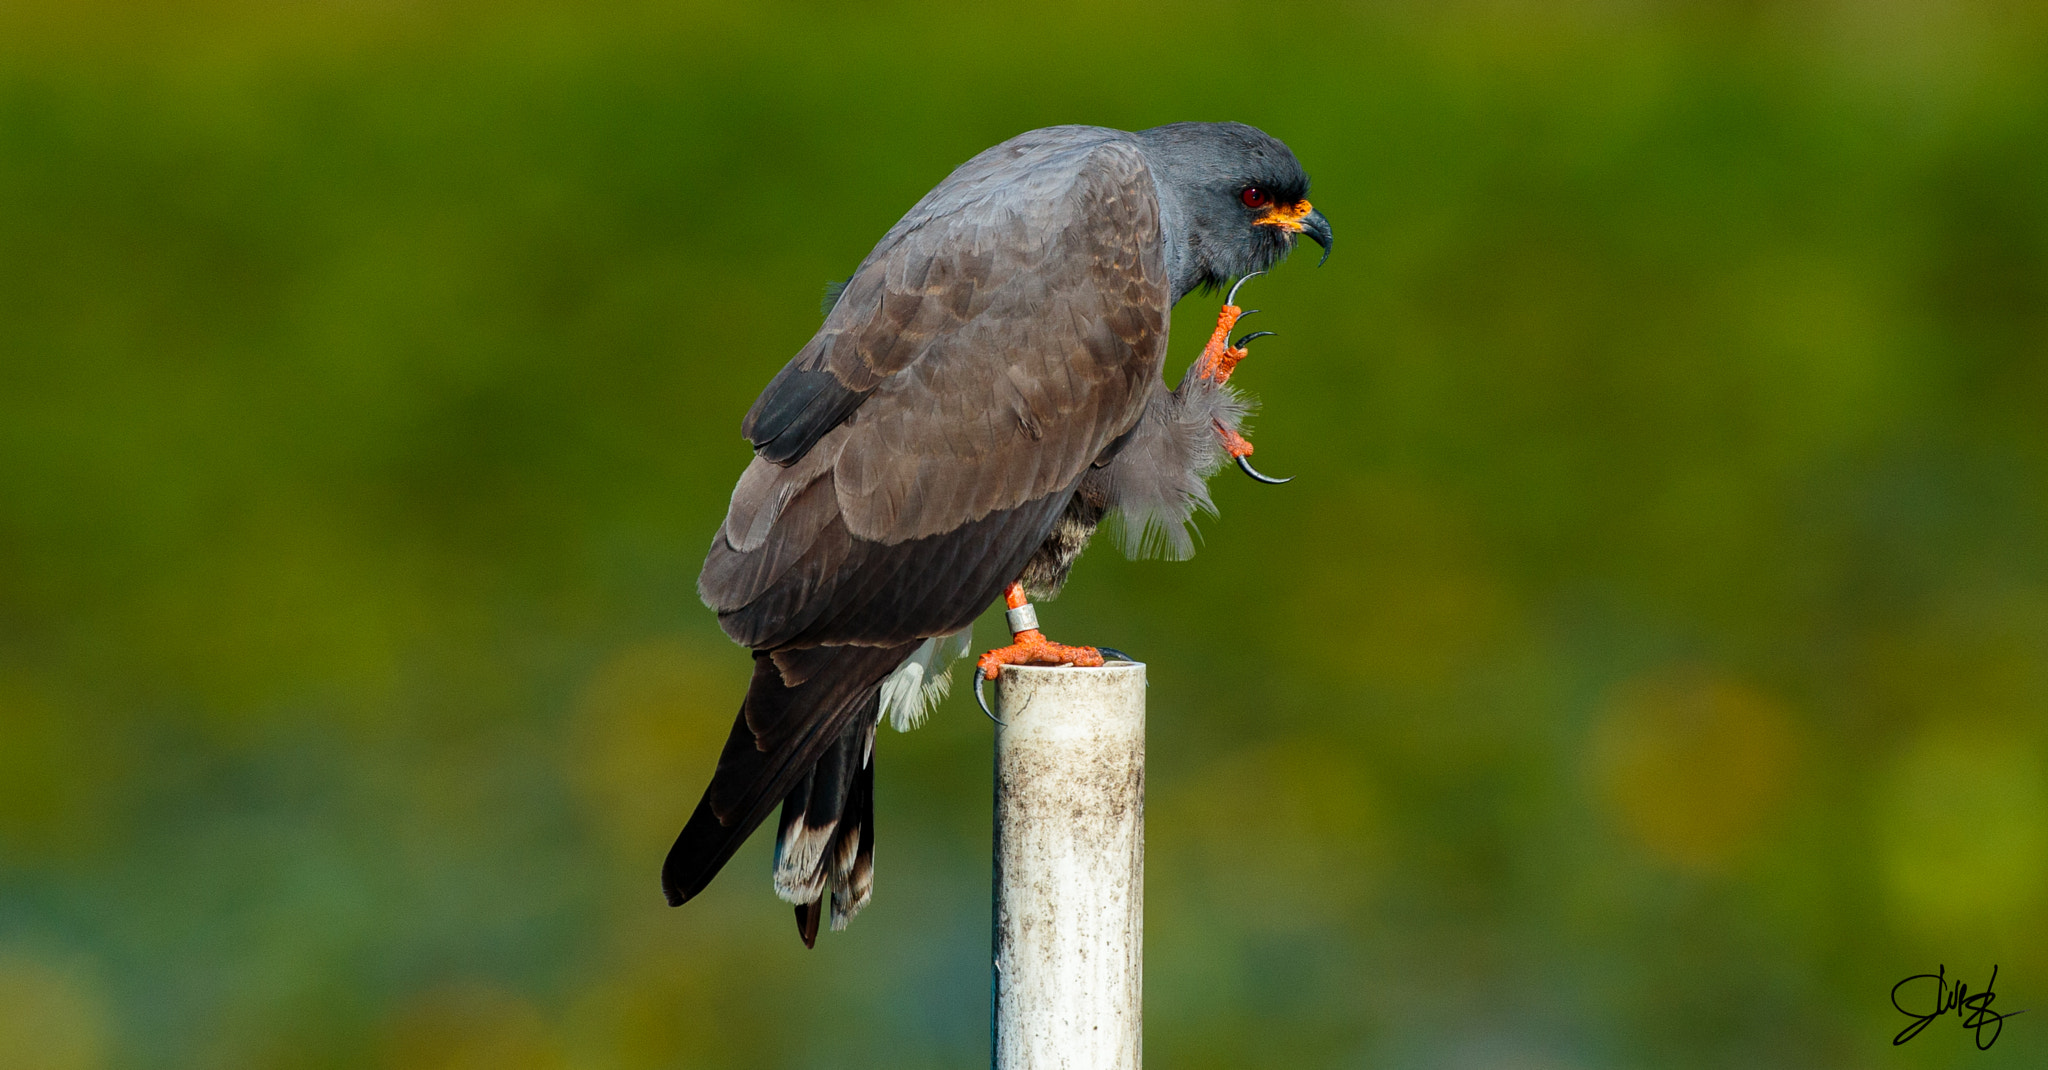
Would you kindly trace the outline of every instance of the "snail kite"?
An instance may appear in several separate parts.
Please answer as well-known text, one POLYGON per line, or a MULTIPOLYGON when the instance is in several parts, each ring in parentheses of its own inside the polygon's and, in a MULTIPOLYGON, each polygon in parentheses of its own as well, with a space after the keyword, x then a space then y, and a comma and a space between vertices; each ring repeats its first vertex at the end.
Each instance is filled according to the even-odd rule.
POLYGON ((1237 123, 1178 123, 1134 133, 1075 125, 1028 132, 983 152, 952 173, 891 228, 833 298, 821 329, 770 382, 741 424, 756 455, 740 477, 701 574, 698 590, 732 640, 754 651, 753 677, 708 789, 665 861, 662 884, 672 905, 697 895, 778 802, 782 805, 772 879, 810 945, 828 897, 835 929, 866 904, 872 889, 874 739, 881 720, 908 729, 945 690, 948 663, 968 648, 973 620, 999 595, 1009 603, 1014 643, 979 659, 976 687, 1005 663, 1101 665, 1102 649, 1051 644, 1037 629, 1027 596, 1052 597, 1101 519, 1119 515, 1128 552, 1187 556, 1192 513, 1210 506, 1205 480, 1231 458, 1256 478, 1240 428, 1246 402, 1226 383, 1248 340, 1228 337, 1241 312, 1228 297, 1206 348, 1173 390, 1161 380, 1172 306, 1184 295, 1269 269, 1305 234, 1329 252, 1331 227, 1307 200, 1308 178, 1287 146, 1254 128, 1237 123))

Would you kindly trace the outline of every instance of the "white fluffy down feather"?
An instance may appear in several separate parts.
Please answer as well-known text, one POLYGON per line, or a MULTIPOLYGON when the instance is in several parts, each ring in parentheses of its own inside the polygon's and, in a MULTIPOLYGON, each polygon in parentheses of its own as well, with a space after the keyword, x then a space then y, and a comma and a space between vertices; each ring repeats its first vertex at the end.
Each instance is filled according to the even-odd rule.
POLYGON ((936 705, 950 691, 950 669, 953 662, 967 653, 972 645, 972 625, 958 632, 928 639, 885 679, 880 690, 880 719, 889 722, 898 732, 906 732, 920 725, 936 705))

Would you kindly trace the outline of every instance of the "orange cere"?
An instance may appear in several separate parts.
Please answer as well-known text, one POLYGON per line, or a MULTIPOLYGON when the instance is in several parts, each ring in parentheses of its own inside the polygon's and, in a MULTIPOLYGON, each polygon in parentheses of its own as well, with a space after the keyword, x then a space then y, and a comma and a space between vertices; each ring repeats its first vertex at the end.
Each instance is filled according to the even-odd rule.
POLYGON ((1304 230, 1306 226, 1301 222, 1312 210, 1312 204, 1305 199, 1290 205, 1276 205, 1261 217, 1254 221, 1255 225, 1267 225, 1279 227, 1288 231, 1297 232, 1304 230))

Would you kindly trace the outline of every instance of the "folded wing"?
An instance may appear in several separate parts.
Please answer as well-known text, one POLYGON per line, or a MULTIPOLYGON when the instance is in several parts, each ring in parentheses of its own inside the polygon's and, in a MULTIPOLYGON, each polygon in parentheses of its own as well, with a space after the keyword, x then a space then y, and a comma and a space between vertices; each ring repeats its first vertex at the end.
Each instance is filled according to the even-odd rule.
MULTIPOLYGON (((742 477, 700 575, 699 592, 733 640, 758 650, 756 674, 711 787, 669 857, 663 878, 673 902, 696 894, 773 806, 808 781, 799 831, 823 814, 847 813, 848 799, 819 798, 820 784, 851 791, 868 780, 839 768, 876 708, 881 681, 926 638, 958 632, 990 604, 1045 538, 1093 461, 1136 424, 1158 379, 1167 335, 1169 294, 1152 179, 1128 134, 1070 126, 1035 132, 990 150, 961 167, 892 228, 849 281, 817 335, 771 382, 742 425, 757 454, 742 477), (829 751, 838 765, 817 775, 829 751)), ((819 887, 801 874, 784 873, 777 884, 809 893, 819 887)), ((797 851, 794 858, 837 857, 830 849, 797 851)))

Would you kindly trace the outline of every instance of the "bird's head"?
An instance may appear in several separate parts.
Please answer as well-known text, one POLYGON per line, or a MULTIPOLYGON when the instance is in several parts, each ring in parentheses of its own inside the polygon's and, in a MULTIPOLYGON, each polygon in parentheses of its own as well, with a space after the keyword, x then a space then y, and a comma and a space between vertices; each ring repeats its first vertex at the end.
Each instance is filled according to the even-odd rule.
POLYGON ((1229 279, 1270 268, 1284 258, 1302 235, 1322 246, 1325 260, 1334 239, 1329 222, 1307 200, 1309 179, 1287 145, 1246 124, 1188 122, 1152 128, 1137 133, 1158 186, 1174 300, 1195 289, 1218 286, 1229 279))

